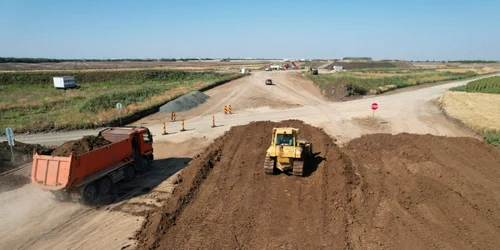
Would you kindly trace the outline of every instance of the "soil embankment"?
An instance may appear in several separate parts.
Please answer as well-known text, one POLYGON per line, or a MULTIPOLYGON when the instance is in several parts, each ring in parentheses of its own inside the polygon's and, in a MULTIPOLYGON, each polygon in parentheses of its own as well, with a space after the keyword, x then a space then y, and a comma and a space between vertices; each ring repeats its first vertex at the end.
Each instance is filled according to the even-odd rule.
POLYGON ((366 135, 350 142, 343 150, 349 154, 355 168, 361 179, 361 184, 352 192, 351 209, 352 223, 348 228, 352 245, 359 249, 375 248, 394 249, 496 249, 500 244, 500 182, 500 151, 474 138, 406 134, 397 135, 381 134, 366 135))
POLYGON ((207 150, 192 161, 179 178, 179 185, 162 209, 146 217, 146 223, 138 234, 139 248, 180 249, 214 248, 287 249, 353 249, 379 248, 398 249, 471 249, 492 249, 500 244, 500 205, 500 185, 497 181, 500 177, 500 151, 474 138, 451 138, 426 135, 401 134, 397 135, 381 134, 369 135, 353 140, 345 148, 339 149, 333 140, 321 130, 297 121, 287 121, 282 123, 260 122, 234 127, 210 146, 207 150), (270 131, 274 126, 290 125, 301 129, 301 137, 312 140, 316 157, 306 165, 308 171, 305 177, 299 178, 283 174, 272 176, 265 175, 262 167, 266 149, 269 145, 270 131))
POLYGON ((22 167, 22 166, 31 162, 34 150, 37 149, 43 151, 51 150, 44 146, 36 144, 26 144, 15 140, 15 146, 11 149, 7 142, 5 141, 0 143, 0 193, 12 190, 20 187, 30 182, 30 180, 27 175, 19 173, 18 169, 22 167), (12 152, 14 155, 14 159, 12 159, 12 152))
POLYGON ((22 165, 28 163, 32 160, 33 152, 36 149, 43 151, 49 150, 49 148, 38 144, 27 144, 17 141, 14 142, 14 146, 11 152, 11 147, 9 146, 7 141, 3 141, 5 142, 0 142, 0 174, 6 172, 22 165), (12 161, 12 151, 14 154, 14 161, 12 161))
POLYGON ((311 140, 314 145, 314 151, 318 153, 311 162, 306 163, 308 177, 301 179, 285 175, 269 176, 264 174, 263 167, 265 152, 269 145, 272 128, 279 124, 268 122, 258 122, 243 126, 234 127, 210 146, 205 153, 194 159, 180 177, 180 184, 161 211, 147 217, 147 222, 139 237, 140 245, 145 248, 156 246, 160 249, 233 248, 270 249, 282 247, 297 247, 301 249, 312 249, 321 246, 326 247, 345 246, 348 233, 344 230, 347 223, 347 216, 342 206, 347 202, 349 190, 357 183, 357 179, 343 153, 335 146, 335 142, 322 131, 297 121, 286 121, 279 125, 291 125, 300 129, 301 137, 311 140))

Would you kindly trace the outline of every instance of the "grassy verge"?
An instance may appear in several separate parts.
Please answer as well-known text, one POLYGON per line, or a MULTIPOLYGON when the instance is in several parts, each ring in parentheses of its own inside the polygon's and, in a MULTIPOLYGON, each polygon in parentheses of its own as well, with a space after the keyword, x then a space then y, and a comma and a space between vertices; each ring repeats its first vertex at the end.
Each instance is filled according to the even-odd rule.
POLYGON ((500 95, 496 94, 476 93, 470 93, 459 91, 448 91, 439 100, 441 106, 446 115, 450 117, 484 137, 485 141, 496 146, 500 146, 500 95))
POLYGON ((378 94, 389 91, 394 89, 423 84, 430 83, 468 78, 491 72, 480 69, 470 69, 466 71, 462 70, 424 69, 407 69, 399 68, 387 69, 363 69, 343 71, 329 74, 321 74, 317 75, 307 74, 307 76, 317 84, 321 89, 325 90, 325 95, 330 96, 333 87, 338 96, 351 96, 373 94, 378 94))
POLYGON ((490 134, 484 135, 484 137, 487 143, 491 144, 495 146, 500 147, 500 133, 492 133, 494 134, 490 134))
POLYGON ((243 76, 242 74, 236 73, 227 74, 212 72, 204 72, 148 70, 141 71, 111 71, 81 72, 73 74, 64 73, 67 75, 75 75, 79 87, 75 89, 59 90, 54 88, 51 77, 59 74, 58 72, 16 73, 6 73, 0 75, 1 88, 0 95, 0 133, 4 133, 4 127, 12 127, 17 133, 28 132, 39 132, 51 130, 76 129, 91 128, 115 123, 120 116, 126 121, 133 117, 138 119, 143 114, 177 97, 195 90, 205 89, 243 76), (115 106, 117 102, 123 103, 123 108, 119 114, 115 106))
POLYGON ((472 81, 465 85, 456 87, 451 89, 453 91, 475 92, 479 93, 483 93, 500 94, 500 76, 492 76, 494 77, 490 77, 481 79, 474 81, 472 81))

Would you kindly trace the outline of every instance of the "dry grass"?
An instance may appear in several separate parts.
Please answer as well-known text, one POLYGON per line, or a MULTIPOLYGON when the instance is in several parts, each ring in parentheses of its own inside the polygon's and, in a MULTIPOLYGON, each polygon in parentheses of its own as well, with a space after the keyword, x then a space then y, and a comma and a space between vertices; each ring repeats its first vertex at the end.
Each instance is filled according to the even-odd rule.
POLYGON ((496 94, 472 93, 447 91, 439 100, 442 107, 447 115, 461 122, 475 131, 482 134, 495 133, 500 133, 500 95, 496 94))
POLYGON ((134 71, 147 69, 168 70, 209 71, 209 70, 232 71, 238 71, 242 68, 245 68, 253 70, 259 69, 263 69, 265 65, 271 62, 258 60, 256 61, 232 61, 228 62, 212 61, 193 61, 185 62, 181 61, 175 62, 130 62, 126 61, 110 62, 72 62, 50 63, 4 63, 0 64, 0 72, 27 71, 32 72, 61 71, 74 71, 76 70, 84 72, 99 71, 134 71))
POLYGON ((479 74, 486 74, 496 72, 496 69, 491 67, 478 67, 476 68, 442 68, 436 69, 436 71, 445 72, 445 71, 457 73, 463 73, 469 71, 473 71, 479 74))

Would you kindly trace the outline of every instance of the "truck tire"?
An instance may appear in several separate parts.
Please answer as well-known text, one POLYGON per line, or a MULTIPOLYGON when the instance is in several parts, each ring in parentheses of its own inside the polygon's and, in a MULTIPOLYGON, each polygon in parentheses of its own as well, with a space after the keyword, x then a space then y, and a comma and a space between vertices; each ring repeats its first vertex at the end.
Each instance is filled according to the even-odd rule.
POLYGON ((129 181, 133 180, 136 176, 135 167, 134 169, 133 165, 127 165, 124 169, 124 181, 128 182, 129 181))
POLYGON ((98 193, 103 196, 108 195, 111 191, 113 187, 113 183, 111 179, 107 176, 105 176, 98 180, 97 185, 98 193))
POLYGON ((94 204, 97 199, 98 194, 94 183, 89 183, 91 184, 87 184, 82 190, 81 193, 81 197, 80 201, 85 205, 89 205, 94 204))

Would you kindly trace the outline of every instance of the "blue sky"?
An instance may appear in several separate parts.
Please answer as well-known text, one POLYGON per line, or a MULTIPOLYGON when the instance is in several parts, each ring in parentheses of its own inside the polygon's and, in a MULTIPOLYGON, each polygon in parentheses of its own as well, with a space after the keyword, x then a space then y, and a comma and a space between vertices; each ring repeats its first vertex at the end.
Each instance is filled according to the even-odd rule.
POLYGON ((236 0, 172 0, 168 1, 138 0, 89 0, 85 1, 75 0, 0 0, 0 57, 96 58, 158 58, 195 57, 334 58, 353 56, 368 56, 377 59, 440 60, 475 59, 488 60, 500 60, 500 0, 375 1, 267 0, 240 1, 236 0))

